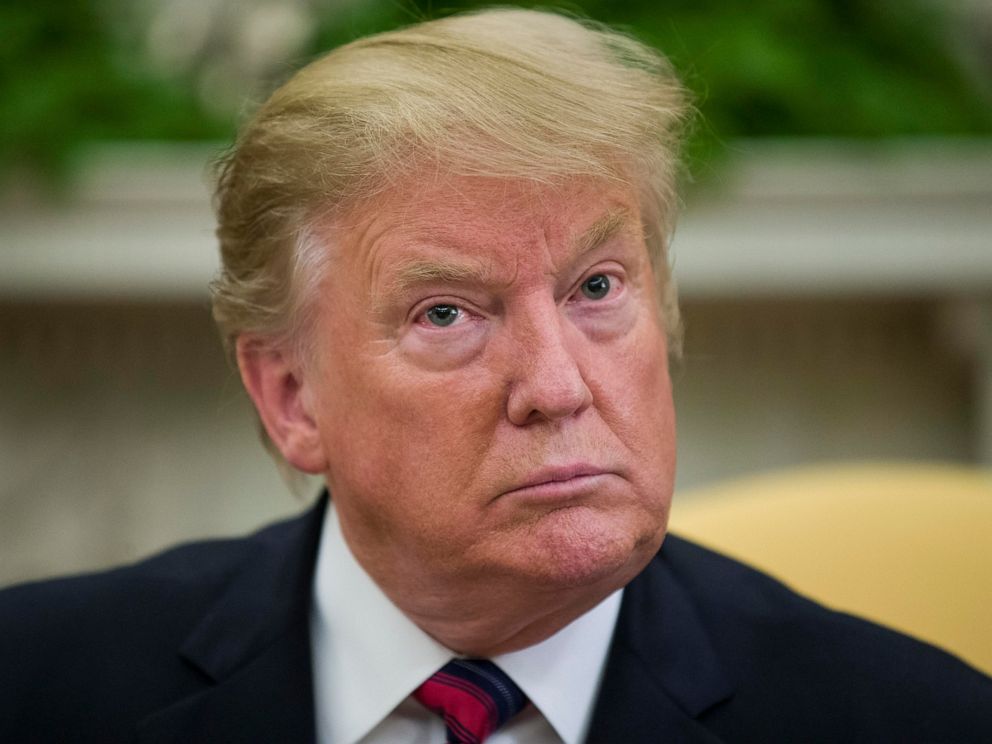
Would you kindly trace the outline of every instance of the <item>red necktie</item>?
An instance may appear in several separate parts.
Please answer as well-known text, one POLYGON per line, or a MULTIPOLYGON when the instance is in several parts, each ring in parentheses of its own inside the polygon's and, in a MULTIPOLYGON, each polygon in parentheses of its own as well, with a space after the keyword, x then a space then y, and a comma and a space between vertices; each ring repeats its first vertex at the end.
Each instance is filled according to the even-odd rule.
POLYGON ((479 659, 455 659, 444 666, 413 693, 417 700, 444 719, 447 730, 447 744, 481 744, 498 728, 527 704, 527 698, 508 676, 490 661, 479 659))

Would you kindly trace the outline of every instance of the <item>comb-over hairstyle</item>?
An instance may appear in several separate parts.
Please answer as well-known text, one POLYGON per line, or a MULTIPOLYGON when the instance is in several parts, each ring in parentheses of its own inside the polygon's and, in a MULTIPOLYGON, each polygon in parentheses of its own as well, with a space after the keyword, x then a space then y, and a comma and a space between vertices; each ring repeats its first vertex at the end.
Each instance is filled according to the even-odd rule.
POLYGON ((335 49, 302 69, 270 97, 243 129, 235 146, 220 163, 216 196, 222 268, 213 286, 214 316, 229 350, 240 334, 256 334, 281 342, 293 342, 305 355, 308 308, 331 246, 322 244, 316 226, 344 210, 358 207, 403 178, 451 175, 525 179, 551 184, 581 176, 628 183, 638 192, 672 350, 679 349, 679 314, 666 251, 677 208, 675 184, 680 142, 688 108, 685 92, 667 60, 660 53, 625 35, 596 23, 533 10, 503 9, 457 15, 363 38, 335 49))

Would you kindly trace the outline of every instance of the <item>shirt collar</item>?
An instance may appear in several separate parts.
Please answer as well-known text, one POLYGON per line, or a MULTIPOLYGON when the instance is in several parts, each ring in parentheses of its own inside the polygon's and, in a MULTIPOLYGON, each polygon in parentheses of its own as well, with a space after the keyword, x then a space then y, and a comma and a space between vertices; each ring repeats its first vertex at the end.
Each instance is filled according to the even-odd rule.
MULTIPOLYGON (((346 742, 359 740, 455 654, 421 630, 394 605, 358 563, 346 545, 332 500, 327 509, 317 557, 311 629, 317 730, 321 741, 346 742)), ((618 590, 584 615, 539 644, 493 659, 521 688, 566 743, 582 741, 587 729, 620 605, 622 590, 618 590)))
POLYGON ((623 590, 617 590, 593 608, 542 642, 524 649, 496 657, 492 660, 517 683, 566 744, 584 741, 599 688, 620 606, 623 590))

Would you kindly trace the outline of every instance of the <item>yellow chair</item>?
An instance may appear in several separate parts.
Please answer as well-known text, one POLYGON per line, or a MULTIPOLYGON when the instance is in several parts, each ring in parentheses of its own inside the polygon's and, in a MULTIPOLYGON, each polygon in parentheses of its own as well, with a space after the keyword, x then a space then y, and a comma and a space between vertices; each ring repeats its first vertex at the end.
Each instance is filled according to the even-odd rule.
POLYGON ((766 571, 798 591, 826 605, 874 620, 949 650, 987 673, 992 675, 992 472, 951 465, 915 464, 862 464, 812 467, 743 479, 675 496, 670 530, 766 571))

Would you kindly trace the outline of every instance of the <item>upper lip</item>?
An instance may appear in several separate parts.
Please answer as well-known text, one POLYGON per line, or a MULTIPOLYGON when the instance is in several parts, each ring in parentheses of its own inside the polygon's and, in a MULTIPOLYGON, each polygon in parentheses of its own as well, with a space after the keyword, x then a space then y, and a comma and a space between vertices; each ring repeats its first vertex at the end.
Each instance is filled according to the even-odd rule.
POLYGON ((600 475, 610 472, 602 468, 585 463, 576 463, 562 466, 549 466, 541 468, 528 475, 524 481, 516 485, 507 492, 514 491, 549 483, 565 481, 580 477, 600 475))

